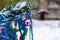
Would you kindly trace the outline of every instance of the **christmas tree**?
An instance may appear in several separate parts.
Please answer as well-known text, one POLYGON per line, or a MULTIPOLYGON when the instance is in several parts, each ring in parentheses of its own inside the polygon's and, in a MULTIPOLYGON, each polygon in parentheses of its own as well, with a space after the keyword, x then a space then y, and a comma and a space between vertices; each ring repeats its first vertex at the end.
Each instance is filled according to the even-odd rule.
MULTIPOLYGON (((20 36, 20 40, 25 40, 26 38, 27 32, 28 34, 28 30, 27 26, 31 26, 29 27, 31 32, 32 32, 32 20, 30 19, 32 19, 31 15, 31 11, 30 13, 32 6, 30 4, 26 4, 26 2, 20 2, 15 5, 12 3, 1 11, 0 14, 0 32, 1 30, 0 35, 0 39, 5 40, 17 40, 17 37, 16 32, 19 31, 21 35, 20 36), (15 27, 13 28, 12 24, 10 23, 13 22, 15 27), (19 29, 17 29, 17 24, 18 26, 19 29)), ((32 35, 33 35, 33 34, 32 33, 32 35)))

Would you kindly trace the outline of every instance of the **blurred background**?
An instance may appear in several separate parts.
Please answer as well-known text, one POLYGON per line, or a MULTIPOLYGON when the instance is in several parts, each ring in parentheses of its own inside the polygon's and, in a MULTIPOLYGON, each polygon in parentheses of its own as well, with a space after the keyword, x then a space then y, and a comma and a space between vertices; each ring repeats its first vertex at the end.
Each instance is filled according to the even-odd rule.
POLYGON ((16 4, 17 3, 20 1, 21 2, 25 1, 32 4, 33 6, 33 10, 30 12, 32 12, 32 16, 34 19, 45 20, 60 20, 60 0, 0 0, 0 10, 1 10, 6 6, 7 6, 9 2, 12 2, 16 4))

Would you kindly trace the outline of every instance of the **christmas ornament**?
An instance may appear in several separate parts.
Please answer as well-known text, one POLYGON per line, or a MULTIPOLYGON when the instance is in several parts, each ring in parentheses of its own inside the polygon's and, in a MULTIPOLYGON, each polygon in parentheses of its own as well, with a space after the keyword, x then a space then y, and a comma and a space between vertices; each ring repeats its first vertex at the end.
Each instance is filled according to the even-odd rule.
POLYGON ((24 22, 26 26, 30 26, 31 24, 31 20, 29 19, 25 19, 24 22))

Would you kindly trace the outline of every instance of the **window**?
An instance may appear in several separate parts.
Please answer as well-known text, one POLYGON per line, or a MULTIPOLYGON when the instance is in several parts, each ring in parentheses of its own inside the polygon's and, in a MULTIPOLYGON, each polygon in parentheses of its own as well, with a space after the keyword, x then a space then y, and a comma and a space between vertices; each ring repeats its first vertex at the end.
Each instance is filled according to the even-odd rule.
POLYGON ((55 14, 55 10, 49 10, 50 15, 54 15, 55 14))
POLYGON ((59 5, 55 2, 49 2, 48 7, 50 9, 59 9, 59 5))
POLYGON ((49 2, 50 5, 55 5, 57 3, 55 2, 49 2))
POLYGON ((40 0, 41 2, 45 2, 47 0, 40 0))
POLYGON ((45 7, 41 6, 43 7, 40 7, 40 9, 45 10, 45 7))

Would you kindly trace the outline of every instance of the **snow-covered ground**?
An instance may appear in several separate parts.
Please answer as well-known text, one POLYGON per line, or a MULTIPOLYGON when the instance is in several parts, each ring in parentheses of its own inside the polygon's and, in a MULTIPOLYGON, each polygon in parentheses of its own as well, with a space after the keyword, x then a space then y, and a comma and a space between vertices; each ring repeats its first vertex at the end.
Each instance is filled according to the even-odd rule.
POLYGON ((60 26, 59 28, 60 24, 60 21, 54 20, 56 21, 52 20, 46 21, 41 21, 33 19, 33 30, 34 40, 60 40, 60 26))
MULTIPOLYGON (((53 20, 46 21, 42 21, 34 19, 32 19, 33 23, 33 39, 36 40, 60 40, 60 21, 56 20, 55 21, 53 20)), ((26 39, 24 40, 29 40, 29 34, 28 34, 26 39)), ((18 37, 19 39, 19 34, 18 37)), ((17 34, 18 34, 18 33, 17 32, 17 34)))

